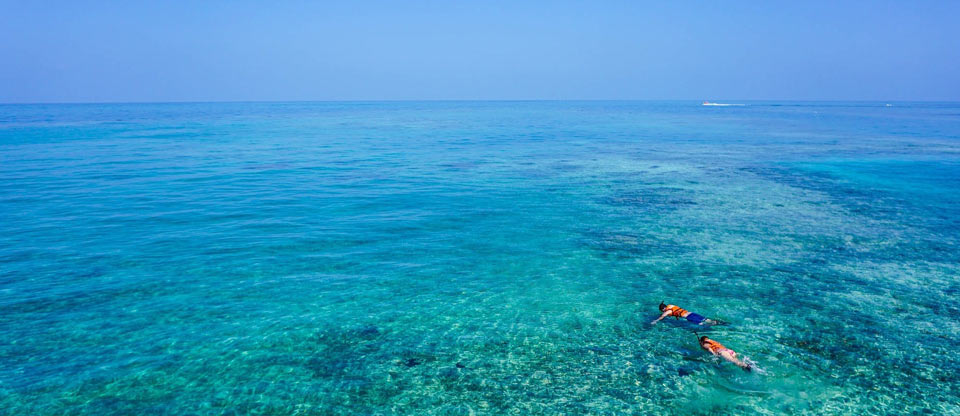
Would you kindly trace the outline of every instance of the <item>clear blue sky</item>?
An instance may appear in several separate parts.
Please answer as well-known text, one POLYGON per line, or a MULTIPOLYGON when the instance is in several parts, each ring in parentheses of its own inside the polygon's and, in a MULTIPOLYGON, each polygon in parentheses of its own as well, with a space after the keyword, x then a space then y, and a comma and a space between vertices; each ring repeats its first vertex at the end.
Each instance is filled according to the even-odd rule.
POLYGON ((260 100, 474 99, 691 99, 960 100, 960 1, 495 1, 242 1, 0 1, 0 102, 207 101, 260 100))

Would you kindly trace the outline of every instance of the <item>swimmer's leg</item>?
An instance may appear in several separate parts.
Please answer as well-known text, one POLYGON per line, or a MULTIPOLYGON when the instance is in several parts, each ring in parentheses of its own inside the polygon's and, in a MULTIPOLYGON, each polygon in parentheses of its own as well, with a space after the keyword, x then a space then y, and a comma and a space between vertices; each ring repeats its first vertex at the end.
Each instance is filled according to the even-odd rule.
POLYGON ((724 350, 719 353, 721 357, 734 364, 746 371, 751 371, 751 366, 748 364, 740 360, 735 352, 731 350, 724 350))

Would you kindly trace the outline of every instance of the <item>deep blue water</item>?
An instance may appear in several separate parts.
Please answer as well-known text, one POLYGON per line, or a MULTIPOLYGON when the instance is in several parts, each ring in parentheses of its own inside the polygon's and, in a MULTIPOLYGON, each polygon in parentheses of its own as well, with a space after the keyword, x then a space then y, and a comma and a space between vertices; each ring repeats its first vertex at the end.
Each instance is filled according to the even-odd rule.
POLYGON ((57 105, 2 105, 0 115, 0 414, 182 414, 960 414, 960 142, 960 103, 750 103, 741 107, 705 107, 693 102, 377 102, 57 105), (661 299, 731 324, 698 329, 672 319, 651 327, 661 299), (759 370, 748 374, 699 350, 693 330, 709 335, 753 361, 759 370))

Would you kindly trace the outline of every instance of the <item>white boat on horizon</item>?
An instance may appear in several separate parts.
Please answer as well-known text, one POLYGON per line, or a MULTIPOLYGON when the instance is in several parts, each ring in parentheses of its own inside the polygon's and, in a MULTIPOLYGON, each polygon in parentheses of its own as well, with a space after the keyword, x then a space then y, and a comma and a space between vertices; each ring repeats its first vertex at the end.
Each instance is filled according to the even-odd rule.
POLYGON ((743 106, 746 104, 740 104, 720 103, 710 102, 705 100, 702 104, 704 106, 743 106))

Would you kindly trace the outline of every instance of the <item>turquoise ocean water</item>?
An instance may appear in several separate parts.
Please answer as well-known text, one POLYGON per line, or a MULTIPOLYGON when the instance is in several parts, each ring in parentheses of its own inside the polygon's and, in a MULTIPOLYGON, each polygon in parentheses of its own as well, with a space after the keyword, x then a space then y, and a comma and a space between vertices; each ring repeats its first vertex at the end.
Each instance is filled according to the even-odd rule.
POLYGON ((359 102, 355 103, 0 105, 0 413, 28 415, 187 414, 450 414, 960 414, 960 103, 750 103, 737 107, 705 107, 693 102, 359 102), (754 361, 759 370, 748 374, 699 350, 693 330, 706 334, 754 361), (661 299, 731 325, 699 329, 673 319, 651 327, 661 299))

